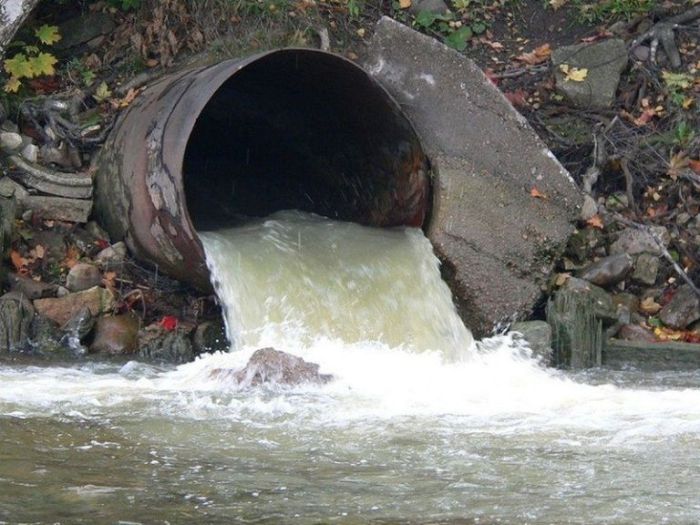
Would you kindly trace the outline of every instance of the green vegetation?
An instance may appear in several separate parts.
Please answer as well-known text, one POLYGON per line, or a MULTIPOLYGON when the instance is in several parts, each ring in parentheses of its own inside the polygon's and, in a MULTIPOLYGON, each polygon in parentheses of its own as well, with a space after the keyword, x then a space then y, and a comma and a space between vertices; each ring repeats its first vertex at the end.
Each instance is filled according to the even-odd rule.
POLYGON ((610 23, 617 20, 630 20, 637 16, 646 14, 658 3, 654 0, 602 0, 595 2, 580 0, 573 0, 571 4, 578 9, 580 22, 589 24, 606 23, 610 23))
POLYGON ((4 86, 4 91, 10 93, 16 93, 22 85, 22 80, 29 79, 45 75, 50 76, 56 73, 54 67, 58 60, 55 56, 45 49, 59 41, 61 37, 56 26, 43 25, 34 31, 34 43, 15 41, 8 46, 19 50, 10 57, 5 59, 2 67, 9 77, 4 86))

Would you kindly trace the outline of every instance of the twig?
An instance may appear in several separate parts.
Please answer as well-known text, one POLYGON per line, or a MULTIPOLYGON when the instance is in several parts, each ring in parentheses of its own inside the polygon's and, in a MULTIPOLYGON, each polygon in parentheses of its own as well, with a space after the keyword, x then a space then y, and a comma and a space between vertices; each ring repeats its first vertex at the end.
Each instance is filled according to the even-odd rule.
POLYGON ((656 63, 656 53, 660 42, 673 67, 678 68, 681 64, 681 58, 675 40, 675 36, 673 32, 681 24, 700 18, 700 5, 696 5, 685 12, 657 23, 650 30, 643 34, 632 42, 630 49, 634 49, 646 41, 651 41, 650 46, 650 59, 652 63, 656 63))
POLYGON ((541 65, 511 69, 498 74, 493 74, 489 77, 496 79, 513 78, 521 76, 528 73, 538 73, 547 71, 550 66, 546 65, 541 65))
POLYGON ((634 196, 634 181, 631 172, 629 168, 629 161, 627 157, 620 158, 620 164, 625 178, 626 188, 626 193, 628 201, 628 206, 634 213, 637 218, 639 213, 634 196))

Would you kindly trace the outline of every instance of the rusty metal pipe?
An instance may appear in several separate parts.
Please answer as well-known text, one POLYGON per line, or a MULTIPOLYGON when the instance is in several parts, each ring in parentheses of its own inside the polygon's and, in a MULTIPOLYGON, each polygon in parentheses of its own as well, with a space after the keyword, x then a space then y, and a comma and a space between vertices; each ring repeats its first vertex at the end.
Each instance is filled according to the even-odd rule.
POLYGON ((209 277, 197 231, 242 222, 246 217, 266 215, 277 210, 297 208, 335 218, 379 226, 409 225, 422 226, 429 211, 430 187, 428 163, 415 132, 396 102, 364 70, 340 56, 309 49, 283 49, 239 60, 230 60, 169 75, 150 85, 119 118, 96 163, 96 208, 99 220, 114 239, 123 238, 136 257, 156 264, 160 271, 203 290, 210 290, 209 277))

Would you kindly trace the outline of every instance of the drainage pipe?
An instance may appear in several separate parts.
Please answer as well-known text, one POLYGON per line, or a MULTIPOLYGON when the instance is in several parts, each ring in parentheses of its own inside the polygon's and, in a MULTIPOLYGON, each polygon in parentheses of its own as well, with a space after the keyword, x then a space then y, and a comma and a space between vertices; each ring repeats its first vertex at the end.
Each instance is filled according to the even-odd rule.
POLYGON ((135 257, 155 263, 160 271, 203 290, 211 290, 198 230, 234 225, 278 210, 295 208, 339 219, 377 226, 423 225, 430 210, 430 185, 427 160, 414 129, 392 97, 360 67, 337 55, 309 49, 284 49, 171 74, 150 85, 119 118, 98 159, 96 179, 96 208, 98 217, 113 238, 124 238, 135 257))

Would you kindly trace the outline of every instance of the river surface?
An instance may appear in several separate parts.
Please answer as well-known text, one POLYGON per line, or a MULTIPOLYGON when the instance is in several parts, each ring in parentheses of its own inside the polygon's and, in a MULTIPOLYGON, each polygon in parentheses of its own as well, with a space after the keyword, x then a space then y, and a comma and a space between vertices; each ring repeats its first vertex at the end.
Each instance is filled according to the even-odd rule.
POLYGON ((238 229, 205 234, 204 243, 234 341, 232 352, 209 355, 179 367, 89 362, 58 364, 0 362, 0 523, 138 523, 383 524, 548 523, 697 524, 700 518, 700 374, 593 371, 571 375, 543 368, 520 344, 504 336, 475 343, 456 315, 429 244, 418 229, 377 230, 287 211, 238 229), (241 388, 223 377, 211 378, 212 369, 243 367, 253 350, 267 344, 317 363, 336 379, 324 386, 241 388))

